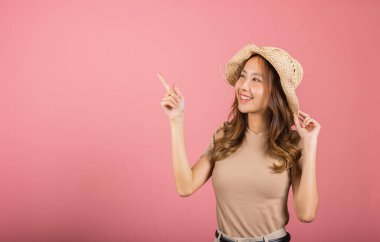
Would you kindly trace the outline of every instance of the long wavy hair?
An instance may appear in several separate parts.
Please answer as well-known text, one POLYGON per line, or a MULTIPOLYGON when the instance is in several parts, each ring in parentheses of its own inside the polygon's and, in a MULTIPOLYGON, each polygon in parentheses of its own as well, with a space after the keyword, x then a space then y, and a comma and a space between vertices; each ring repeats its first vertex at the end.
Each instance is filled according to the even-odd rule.
MULTIPOLYGON (((275 158, 280 161, 280 165, 273 164, 271 168, 274 172, 281 173, 288 168, 289 174, 300 172, 295 164, 301 158, 301 152, 298 146, 300 137, 297 131, 290 128, 294 125, 293 115, 288 105, 288 103, 280 82, 280 78, 277 72, 269 62, 259 54, 253 54, 248 59, 243 62, 239 68, 239 74, 247 61, 252 58, 257 56, 261 68, 264 72, 265 79, 264 83, 265 87, 265 94, 268 101, 268 106, 266 122, 269 128, 266 154, 275 158)), ((228 116, 228 120, 223 122, 223 125, 216 130, 213 137, 214 146, 212 152, 212 160, 217 161, 222 160, 234 153, 242 144, 248 124, 248 114, 240 112, 238 108, 238 100, 236 94, 228 116)))

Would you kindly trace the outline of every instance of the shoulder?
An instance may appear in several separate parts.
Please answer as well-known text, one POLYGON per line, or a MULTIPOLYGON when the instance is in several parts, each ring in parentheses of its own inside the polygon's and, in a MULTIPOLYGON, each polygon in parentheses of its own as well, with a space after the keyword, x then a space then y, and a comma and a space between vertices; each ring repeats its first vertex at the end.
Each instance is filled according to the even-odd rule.
POLYGON ((225 134, 225 129, 227 128, 228 124, 228 122, 224 121, 226 122, 221 123, 215 130, 213 134, 213 140, 217 140, 223 138, 225 134))
POLYGON ((224 126, 226 125, 222 124, 218 126, 214 132, 214 136, 217 138, 221 138, 219 137, 223 136, 224 132, 224 126))
POLYGON ((214 144, 215 140, 219 139, 224 136, 223 135, 224 132, 223 131, 224 123, 220 124, 222 125, 217 126, 217 127, 214 131, 210 140, 209 141, 208 145, 203 153, 205 154, 211 152, 214 147, 214 144))
POLYGON ((225 125, 223 122, 221 125, 217 126, 218 127, 214 130, 211 141, 211 145, 213 148, 215 141, 220 139, 224 137, 224 129, 225 125))

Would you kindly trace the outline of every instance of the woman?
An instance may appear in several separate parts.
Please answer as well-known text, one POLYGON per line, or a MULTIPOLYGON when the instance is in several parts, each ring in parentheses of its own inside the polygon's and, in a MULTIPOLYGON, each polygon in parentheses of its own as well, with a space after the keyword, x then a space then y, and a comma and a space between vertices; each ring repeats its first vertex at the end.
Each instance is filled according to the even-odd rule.
POLYGON ((161 76, 158 76, 168 91, 160 104, 170 119, 172 135, 172 160, 177 192, 182 196, 188 196, 194 193, 212 176, 212 183, 217 202, 216 206, 218 227, 215 232, 215 241, 272 241, 281 242, 290 241, 291 237, 285 228, 289 220, 287 204, 289 190, 292 185, 295 214, 301 222, 311 222, 314 218, 319 205, 316 177, 316 160, 317 140, 321 126, 306 113, 299 110, 295 89, 303 78, 303 69, 299 62, 282 49, 273 47, 259 47, 253 44, 248 44, 234 55, 227 64, 226 79, 235 88, 235 97, 227 121, 216 130, 206 150, 193 167, 189 166, 185 150, 183 126, 184 118, 184 99, 178 87, 171 88, 161 76))

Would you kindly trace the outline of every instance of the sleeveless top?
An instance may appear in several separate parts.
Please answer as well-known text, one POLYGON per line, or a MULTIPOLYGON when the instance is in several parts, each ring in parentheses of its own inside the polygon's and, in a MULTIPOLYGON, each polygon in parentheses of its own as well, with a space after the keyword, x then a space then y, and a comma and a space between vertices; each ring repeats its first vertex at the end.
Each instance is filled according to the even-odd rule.
MULTIPOLYGON (((216 206, 217 224, 220 230, 233 237, 254 237, 266 235, 283 227, 288 224, 289 216, 287 204, 288 194, 290 186, 290 174, 286 170, 281 173, 274 173, 270 168, 272 163, 279 164, 279 161, 266 155, 264 151, 266 146, 267 137, 267 133, 256 133, 247 128, 245 133, 245 137, 241 146, 237 151, 228 157, 220 161, 216 161, 212 173, 212 184, 216 200, 216 206)), ((207 148, 203 154, 209 155, 213 147, 212 139, 207 148)))

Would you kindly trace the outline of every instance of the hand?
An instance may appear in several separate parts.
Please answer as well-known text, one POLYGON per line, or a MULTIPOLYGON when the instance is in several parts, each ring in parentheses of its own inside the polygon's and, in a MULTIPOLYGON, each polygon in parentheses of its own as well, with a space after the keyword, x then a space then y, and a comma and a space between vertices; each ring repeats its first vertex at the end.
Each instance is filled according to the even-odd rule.
POLYGON ((185 104, 184 98, 181 93, 177 86, 174 83, 172 89, 162 76, 158 73, 157 74, 158 78, 159 78, 167 91, 161 102, 161 105, 164 111, 168 116, 170 121, 174 120, 183 116, 184 110, 184 102, 185 104))
POLYGON ((293 114, 296 128, 301 138, 303 143, 311 142, 313 141, 317 141, 318 136, 321 128, 320 124, 315 120, 311 118, 308 114, 301 111, 299 111, 299 115, 293 114))

